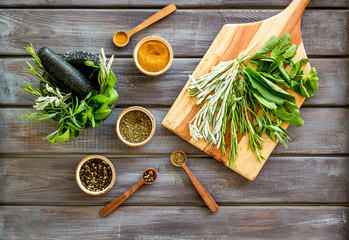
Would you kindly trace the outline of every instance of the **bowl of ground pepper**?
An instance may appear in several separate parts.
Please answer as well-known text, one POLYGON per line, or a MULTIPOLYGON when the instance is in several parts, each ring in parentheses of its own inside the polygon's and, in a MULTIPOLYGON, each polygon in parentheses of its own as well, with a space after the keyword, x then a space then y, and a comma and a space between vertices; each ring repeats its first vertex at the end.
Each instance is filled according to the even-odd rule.
POLYGON ((164 39, 160 37, 155 36, 151 36, 143 39, 137 44, 134 50, 133 56, 136 67, 143 73, 150 76, 157 76, 162 74, 167 71, 170 67, 172 63, 173 59, 173 51, 169 43, 164 39))
POLYGON ((116 121, 116 132, 119 139, 125 144, 132 147, 136 147, 141 146, 145 144, 150 141, 153 136, 155 132, 156 125, 155 120, 152 114, 146 109, 142 107, 136 106, 128 108, 121 112, 116 121))
POLYGON ((102 156, 98 155, 91 155, 81 160, 77 167, 76 172, 76 179, 77 183, 81 190, 88 194, 93 195, 100 195, 105 193, 110 190, 113 185, 115 181, 115 169, 112 163, 106 158, 102 156))

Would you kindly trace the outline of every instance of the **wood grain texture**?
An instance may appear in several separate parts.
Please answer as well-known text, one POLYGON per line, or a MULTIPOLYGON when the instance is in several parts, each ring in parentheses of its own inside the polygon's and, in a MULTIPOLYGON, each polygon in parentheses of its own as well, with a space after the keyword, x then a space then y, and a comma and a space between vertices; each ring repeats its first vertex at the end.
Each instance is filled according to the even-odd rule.
POLYGON ((348 108, 331 108, 335 106, 347 107, 349 103, 348 70, 348 57, 349 21, 348 0, 312 0, 308 7, 321 9, 306 10, 303 17, 302 32, 306 51, 317 58, 310 60, 311 65, 317 68, 320 78, 320 87, 317 95, 305 101, 301 114, 306 123, 302 128, 288 128, 295 135, 288 149, 278 146, 255 181, 251 182, 235 173, 210 157, 198 157, 204 154, 159 125, 166 113, 192 72, 222 26, 227 23, 243 23, 260 20, 278 14, 280 10, 271 10, 266 8, 284 8, 291 1, 227 0, 214 1, 202 0, 178 0, 174 1, 179 8, 193 8, 185 10, 178 10, 172 15, 135 35, 127 47, 121 49, 113 46, 112 37, 116 30, 130 30, 170 2, 147 0, 142 1, 100 0, 0 0, 0 7, 52 8, 48 9, 0 9, 0 137, 0 239, 196 239, 348 239, 348 207, 318 207, 314 205, 339 204, 349 203, 348 181, 349 147, 348 108), (59 53, 81 49, 98 53, 103 46, 108 55, 115 54, 116 58, 113 68, 118 77, 120 98, 119 105, 143 105, 161 108, 150 108, 158 123, 156 134, 149 144, 137 149, 129 148, 119 142, 114 131, 114 123, 122 108, 117 108, 101 127, 85 131, 77 141, 49 147, 41 138, 54 130, 56 126, 48 124, 25 125, 17 122, 17 117, 27 109, 18 106, 31 106, 33 99, 17 90, 28 76, 23 70, 28 55, 23 48, 31 41, 36 49, 46 45, 59 53), (74 178, 74 171, 79 161, 90 152, 109 156, 116 167, 117 177, 115 186, 106 194, 98 197, 88 196, 79 189, 74 178), (169 41, 177 58, 167 73, 155 78, 142 75, 135 67, 131 58, 132 50, 138 41, 149 35, 158 35, 169 41), (223 206, 213 215, 205 206, 184 172, 172 166, 169 161, 170 152, 180 148, 189 154, 188 166, 219 204, 227 205, 244 204, 249 206, 223 206), (99 214, 100 209, 139 180, 139 174, 147 167, 154 167, 159 173, 159 179, 154 185, 142 187, 115 212, 106 219, 102 219, 99 214), (307 203, 307 207, 289 207, 284 205, 307 203), (282 205, 269 207, 254 206, 262 203, 282 205), (74 206, 29 206, 25 205, 78 205, 74 206), (24 154, 30 157, 16 158, 16 154, 24 154), (80 157, 62 157, 67 154, 73 154, 80 157), (318 157, 322 154, 335 154, 334 156, 318 157), (10 154, 14 158, 4 158, 3 154, 10 154), (36 157, 40 154, 51 154, 46 157, 36 157), (329 55, 339 58, 320 58, 329 55), (223 9, 228 7, 249 9, 223 9))
MULTIPOLYGON (((67 142, 67 143, 48 146, 46 141, 41 139, 57 129, 57 125, 46 123, 27 124, 17 121, 18 116, 25 113, 25 109, 22 108, 18 109, 0 109, 0 120, 1 124, 0 129, 0 153, 5 154, 82 154, 80 153, 89 154, 118 154, 122 155, 129 154, 135 155, 154 154, 169 154, 176 150, 180 149, 189 154, 198 154, 205 155, 201 151, 172 133, 160 124, 169 109, 167 108, 147 108, 154 116, 157 123, 155 134, 149 143, 141 147, 134 148, 124 145, 117 138, 115 131, 115 122, 118 115, 123 109, 118 108, 114 110, 107 120, 100 127, 85 129, 77 140, 67 142)), ((275 149, 274 153, 281 154, 349 154, 349 129, 347 126, 349 115, 349 109, 345 108, 305 108, 301 110, 301 116, 306 124, 298 128, 291 126, 288 130, 293 135, 292 140, 288 145, 288 150, 280 145, 275 149)))
MULTIPOLYGON (((142 20, 147 18, 156 12, 156 10, 85 10, 77 9, 73 10, 57 9, 0 9, 0 16, 1 26, 0 55, 20 55, 27 54, 23 47, 31 43, 37 48, 48 46, 53 50, 59 53, 82 49, 87 51, 98 52, 102 46, 108 55, 114 54, 118 56, 131 56, 134 45, 143 38, 152 35, 163 37, 171 44, 175 56, 202 57, 214 39, 220 29, 224 24, 245 23, 259 21, 276 15, 281 10, 179 10, 164 19, 133 36, 128 45, 121 49, 115 46, 112 41, 112 37, 117 30, 129 30, 138 25, 142 20)), ((343 55, 345 56, 349 54, 348 42, 349 10, 307 10, 304 14, 302 25, 303 41, 308 54, 326 56, 343 55)))
MULTIPOLYGON (((145 103, 148 105, 167 106, 172 105, 178 95, 188 79, 188 75, 192 73, 201 59, 182 59, 178 58, 173 61, 172 67, 166 73, 155 78, 142 74, 135 66, 132 59, 116 59, 113 64, 112 68, 118 79, 120 97, 118 101, 118 105, 141 105, 145 103)), ((349 59, 335 59, 329 58, 321 59, 315 58, 310 60, 311 65, 317 69, 319 78, 319 88, 315 95, 305 101, 303 106, 345 106, 349 105, 349 59)), ((23 80, 31 82, 34 87, 38 87, 38 81, 23 69, 26 68, 26 62, 31 60, 28 58, 4 58, 0 60, 0 105, 16 105, 20 106, 27 105, 33 105, 34 98, 18 89, 24 86, 23 80)))
POLYGON ((39 207, 23 206, 0 206, 1 213, 0 219, 3 239, 26 239, 30 240, 49 239, 166 239, 246 239, 330 239, 345 240, 348 233, 347 222, 349 209, 345 207, 286 207, 282 208, 274 207, 234 207, 224 206, 214 214, 201 207, 180 207, 176 206, 166 207, 141 207, 137 206, 121 207, 117 212, 112 214, 107 218, 100 217, 98 212, 101 207, 55 207, 45 206, 39 207))
MULTIPOLYGON (((64 204, 68 205, 93 204, 104 205, 119 196, 139 180, 139 176, 145 168, 152 167, 158 171, 158 180, 152 186, 144 186, 128 199, 124 204, 169 205, 197 204, 204 206, 203 202, 183 170, 175 167, 170 163, 169 157, 153 158, 133 158, 109 157, 116 169, 116 181, 114 186, 105 194, 98 196, 91 196, 86 194, 78 188, 74 175, 78 162, 83 158, 83 154, 80 158, 59 158, 55 157, 49 158, 0 158, 0 180, 2 184, 0 191, 0 204, 64 204)), ((188 157, 188 166, 201 183, 219 204, 231 204, 286 203, 290 204, 305 203, 340 203, 349 202, 349 157, 269 157, 268 162, 259 175, 256 181, 251 182, 230 170, 211 158, 196 158, 188 157)))
MULTIPOLYGON (((121 7, 134 8, 164 7, 166 3, 161 1, 147 0, 140 1, 134 0, 125 1, 121 0, 101 0, 97 1, 91 0, 73 0, 75 1, 67 0, 18 0, 15 1, 11 0, 1 0, 0 7, 46 7, 50 8, 59 7, 76 7, 80 8, 85 7, 92 7, 115 8, 121 7)), ((198 0, 186 1, 188 0, 176 0, 175 3, 178 7, 184 8, 188 7, 193 8, 204 8, 217 7, 221 8, 236 7, 240 8, 253 7, 286 7, 290 2, 290 0, 281 0, 275 1, 271 0, 267 1, 253 0, 222 0, 218 1, 198 0)), ((316 0, 310 2, 308 6, 311 7, 318 7, 325 8, 323 7, 340 8, 348 8, 349 3, 348 0, 338 0, 334 1, 328 0, 316 0)))

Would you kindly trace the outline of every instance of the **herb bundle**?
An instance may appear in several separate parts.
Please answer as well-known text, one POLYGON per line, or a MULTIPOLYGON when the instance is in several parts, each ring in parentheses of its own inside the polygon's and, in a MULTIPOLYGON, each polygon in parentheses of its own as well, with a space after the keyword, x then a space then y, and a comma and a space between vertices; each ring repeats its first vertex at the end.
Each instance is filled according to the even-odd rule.
POLYGON ((65 89, 60 89, 60 85, 44 68, 40 59, 36 53, 32 45, 25 48, 34 59, 33 65, 27 62, 29 68, 25 69, 40 80, 41 88, 35 90, 29 82, 25 82, 26 86, 21 90, 31 94, 36 97, 36 104, 32 107, 39 112, 26 111, 28 113, 19 117, 19 120, 24 120, 33 119, 26 123, 32 123, 38 121, 45 121, 50 120, 59 124, 59 128, 55 131, 44 138, 51 144, 58 142, 62 143, 68 141, 71 135, 75 140, 81 131, 89 124, 93 127, 101 125, 103 119, 111 113, 110 105, 114 103, 118 100, 118 95, 114 87, 116 83, 116 79, 113 73, 110 69, 113 60, 112 56, 107 66, 103 48, 100 57, 100 66, 95 66, 94 62, 88 61, 83 62, 86 66, 94 68, 94 70, 89 78, 92 78, 95 72, 98 71, 98 79, 100 86, 100 91, 92 90, 84 99, 80 99, 71 93, 67 93, 65 89))
POLYGON ((296 45, 291 45, 291 37, 289 33, 278 37, 274 36, 252 56, 246 56, 253 46, 240 53, 237 59, 221 63, 216 66, 212 67, 211 71, 195 80, 193 76, 189 76, 191 84, 188 88, 191 96, 197 96, 196 105, 204 104, 189 124, 190 135, 196 140, 202 139, 220 148, 223 155, 229 149, 229 167, 238 155, 238 135, 244 136, 248 134, 249 146, 260 161, 265 159, 261 153, 262 147, 263 133, 274 141, 278 141, 287 148, 287 143, 290 139, 289 134, 280 124, 285 121, 297 127, 303 125, 303 120, 299 117, 300 113, 295 101, 295 97, 283 90, 279 85, 290 88, 298 94, 307 97, 313 96, 318 87, 318 77, 314 67, 307 77, 301 68, 303 63, 307 63, 308 59, 302 59, 296 63, 291 60, 296 54, 296 45), (228 136, 230 132, 230 147, 226 146, 225 140, 228 136), (248 66, 247 62, 255 66, 257 71, 248 66), (285 70, 285 66, 290 66, 290 73, 285 70))

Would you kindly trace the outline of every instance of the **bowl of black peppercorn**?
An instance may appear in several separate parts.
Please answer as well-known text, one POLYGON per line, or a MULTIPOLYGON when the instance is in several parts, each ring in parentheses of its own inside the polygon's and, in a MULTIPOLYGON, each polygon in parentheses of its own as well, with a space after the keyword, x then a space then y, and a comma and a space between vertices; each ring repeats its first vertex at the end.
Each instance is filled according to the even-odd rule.
POLYGON ((115 169, 113 165, 110 160, 109 160, 103 156, 97 155, 91 155, 81 160, 77 167, 76 172, 76 179, 77 183, 81 190, 90 195, 100 195, 105 193, 110 190, 113 185, 115 181, 116 176, 115 169))

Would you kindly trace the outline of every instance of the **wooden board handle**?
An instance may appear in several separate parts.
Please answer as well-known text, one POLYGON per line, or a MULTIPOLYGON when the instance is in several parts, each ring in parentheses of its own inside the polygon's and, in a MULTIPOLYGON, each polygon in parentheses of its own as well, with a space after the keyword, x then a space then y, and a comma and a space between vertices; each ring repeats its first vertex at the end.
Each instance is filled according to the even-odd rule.
POLYGON ((289 15, 287 16, 291 17, 296 14, 299 16, 302 16, 302 14, 306 7, 310 1, 311 0, 293 0, 286 9, 282 12, 281 11, 281 15, 289 15))
POLYGON ((140 187, 144 184, 144 183, 143 179, 142 179, 128 190, 121 195, 117 198, 108 204, 102 209, 100 210, 100 214, 105 217, 107 216, 117 208, 127 199, 140 187))
POLYGON ((208 207, 211 211, 211 212, 215 212, 217 211, 219 207, 215 201, 205 188, 202 185, 189 169, 185 164, 182 166, 185 171, 193 184, 197 190, 201 197, 204 201, 208 207))
POLYGON ((140 24, 130 31, 128 32, 129 36, 129 37, 134 34, 150 25, 159 20, 165 17, 170 14, 177 9, 174 3, 171 4, 165 7, 150 17, 140 24))

